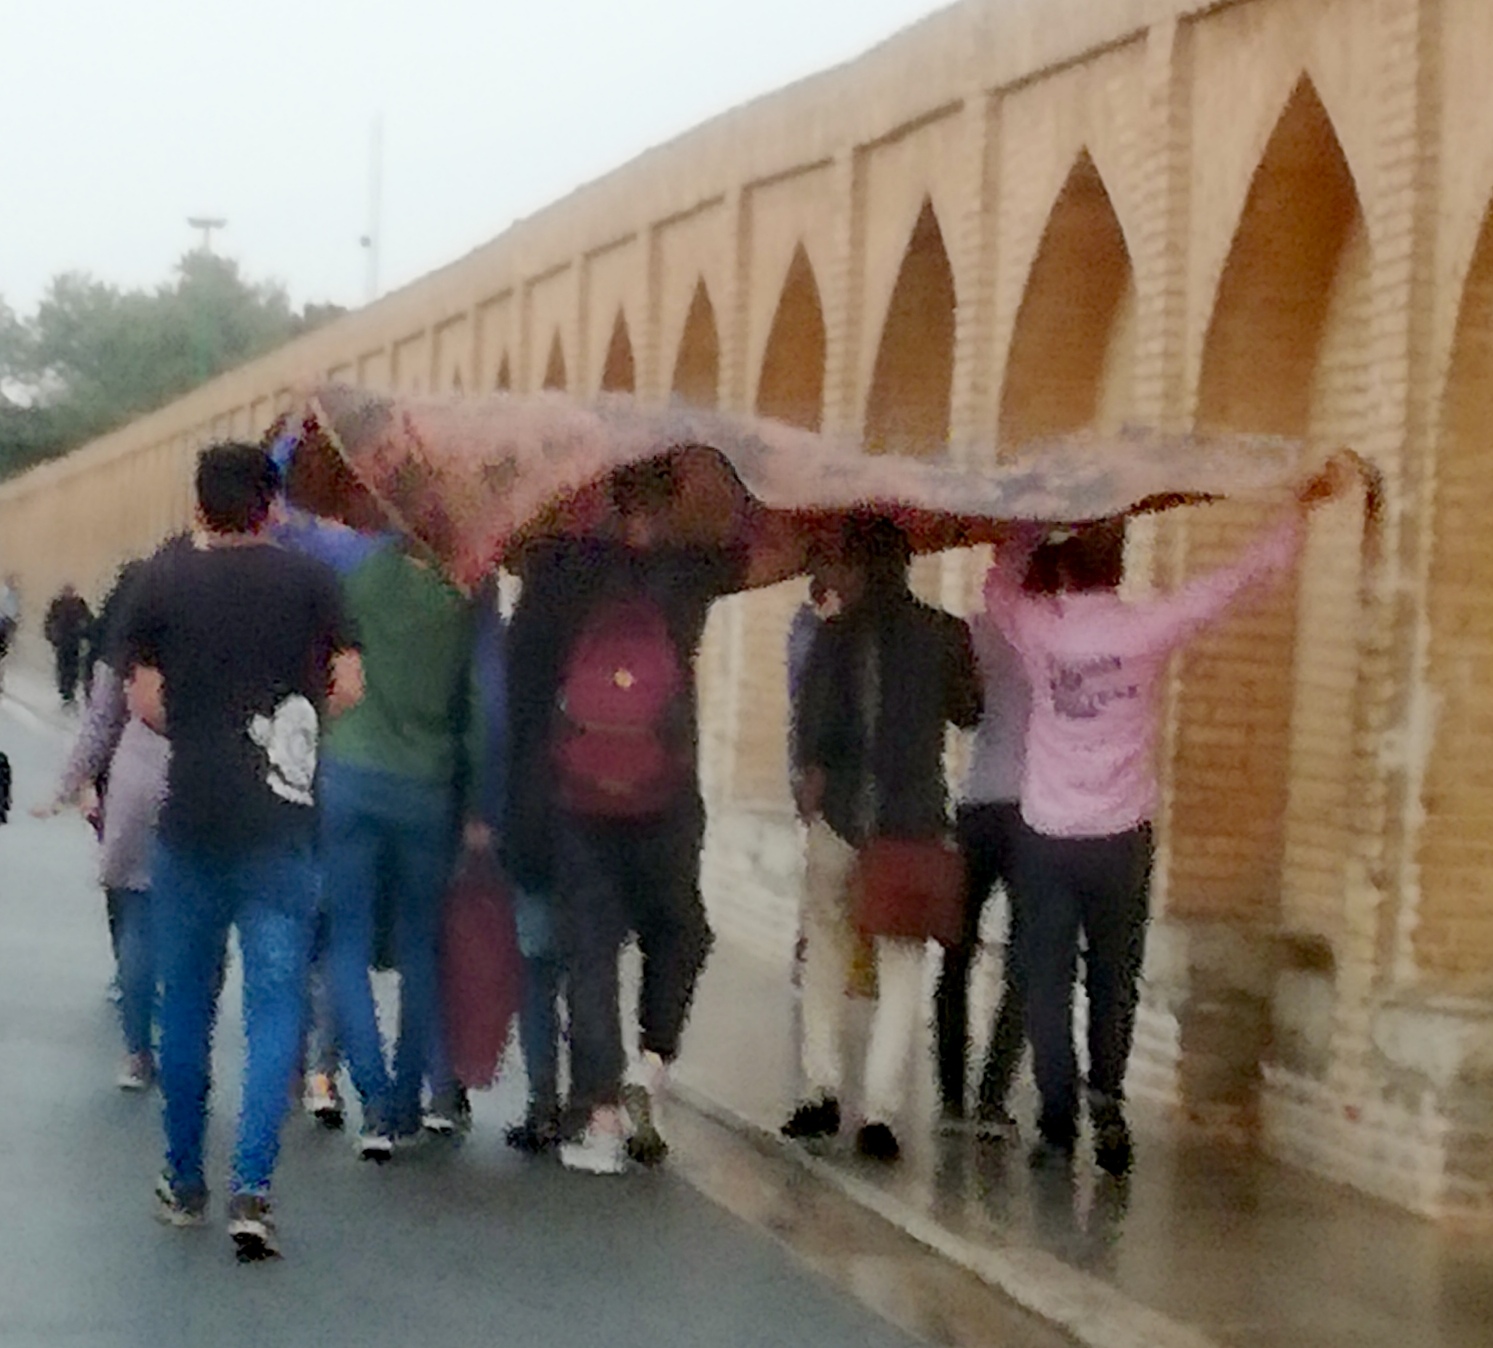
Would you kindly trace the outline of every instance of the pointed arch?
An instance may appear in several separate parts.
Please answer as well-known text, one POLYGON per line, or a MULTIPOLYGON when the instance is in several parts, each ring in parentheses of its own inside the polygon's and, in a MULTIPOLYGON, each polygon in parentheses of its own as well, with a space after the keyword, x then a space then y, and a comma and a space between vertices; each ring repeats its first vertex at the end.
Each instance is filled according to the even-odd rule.
MULTIPOLYGON (((805 598, 803 584, 791 582, 729 600, 744 637, 742 668, 734 705, 736 752, 732 760, 731 788, 736 799, 782 806, 787 801, 789 725, 788 690, 782 675, 781 654, 794 613, 805 598)), ((786 273, 763 356, 754 405, 758 414, 817 432, 823 424, 827 333, 819 288, 805 248, 797 246, 786 273)))
POLYGON ((865 438, 869 451, 926 454, 940 450, 947 442, 950 420, 954 353, 956 294, 953 273, 931 198, 925 200, 908 245, 888 307, 877 354, 866 411, 865 438))
POLYGON ((820 293, 811 263, 802 244, 794 251, 777 307, 764 354, 755 407, 759 414, 817 432, 823 423, 827 333, 820 293))
MULTIPOLYGON (((1199 915, 1274 921, 1332 936, 1340 914, 1341 888, 1307 872, 1336 867, 1330 802, 1301 785, 1320 781, 1339 791, 1347 773, 1351 725, 1338 736, 1312 725, 1312 715, 1334 707, 1345 717, 1350 701, 1341 690, 1314 686, 1320 668, 1340 665, 1345 623, 1321 618, 1356 598, 1349 580, 1330 574, 1311 578, 1306 589, 1294 578, 1199 640, 1184 658, 1176 725, 1171 824, 1174 908, 1199 915)), ((1353 401, 1351 355, 1364 341, 1368 276, 1366 232, 1355 184, 1330 119, 1310 81, 1303 77, 1288 100, 1253 176, 1244 210, 1218 285, 1199 376, 1196 421, 1204 429, 1262 432, 1304 437, 1342 429, 1353 401)), ((1230 559, 1266 522, 1262 507, 1231 503, 1206 508, 1188 527, 1188 563, 1195 573, 1230 559)))
POLYGON ((1362 215, 1353 178, 1329 117, 1310 79, 1303 75, 1290 96, 1253 177, 1241 220, 1220 279, 1204 346, 1196 417, 1200 427, 1299 435, 1308 432, 1317 359, 1334 278, 1346 243, 1362 215))
POLYGON ((999 443, 1004 451, 1031 440, 1092 425, 1105 416, 1118 419, 1128 401, 1131 352, 1126 341, 1134 311, 1134 283, 1131 259, 1113 203, 1087 148, 1079 154, 1053 206, 1028 278, 1015 324, 1006 368, 999 420, 999 443))
POLYGON ((614 323, 599 388, 604 392, 634 392, 636 383, 634 352, 624 311, 619 307, 614 323))
POLYGON ((710 408, 719 406, 720 346, 714 309, 703 276, 697 283, 688 312, 675 364, 671 388, 673 396, 693 405, 710 408))
POLYGON ((1428 664, 1440 706, 1422 794, 1425 818, 1419 845, 1420 897, 1413 936, 1416 970, 1443 976, 1483 974, 1493 961, 1493 903, 1467 904, 1468 892, 1486 893, 1484 880, 1493 868, 1493 799, 1488 794, 1487 740, 1479 730, 1493 724, 1493 681, 1488 680, 1488 633, 1493 630, 1493 560, 1486 549, 1486 522, 1493 517, 1493 478, 1488 471, 1488 427, 1493 424, 1493 209, 1486 213, 1461 299, 1441 417, 1429 597, 1431 632, 1428 664))
POLYGON ((542 388, 547 391, 565 391, 567 387, 567 373, 563 345, 558 330, 552 337, 542 384, 542 388))
POLYGON ((512 386, 511 369, 508 355, 505 351, 501 359, 495 381, 495 390, 502 392, 511 391, 512 386))

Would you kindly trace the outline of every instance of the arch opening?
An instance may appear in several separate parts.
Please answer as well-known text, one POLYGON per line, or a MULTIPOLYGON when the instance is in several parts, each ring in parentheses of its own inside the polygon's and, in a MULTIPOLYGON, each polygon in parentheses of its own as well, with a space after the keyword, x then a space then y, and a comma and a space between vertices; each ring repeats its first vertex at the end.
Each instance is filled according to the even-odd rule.
POLYGON ((1028 278, 1013 332, 1002 393, 998 440, 1003 453, 1026 442, 1098 424, 1121 421, 1128 410, 1135 297, 1132 263, 1111 198, 1087 149, 1080 153, 1054 203, 1028 278))
POLYGON ((927 199, 916 222, 890 299, 876 359, 866 411, 865 438, 868 451, 924 455, 937 452, 947 444, 950 423, 954 351, 956 294, 952 269, 932 201, 927 199))
MULTIPOLYGON (((782 657, 791 620, 806 591, 799 580, 730 599, 730 619, 742 634, 740 672, 734 708, 730 784, 735 799, 783 808, 789 802, 787 757, 789 709, 782 657)), ((754 407, 757 413, 817 433, 823 424, 827 334, 819 289, 806 250, 799 244, 789 264, 764 351, 754 407)))
POLYGON ((714 309, 703 276, 697 283, 688 312, 676 359, 671 387, 672 395, 686 403, 712 409, 719 405, 720 345, 714 309))
POLYGON ((549 350, 542 386, 544 391, 565 391, 567 387, 567 373, 564 352, 560 334, 555 332, 549 350))
POLYGON ((827 334, 819 288, 806 251, 800 243, 793 254, 771 327, 762 364, 755 407, 758 413, 817 433, 823 424, 827 334))
POLYGON ((601 378, 600 391, 634 393, 636 381, 634 353, 624 312, 619 308, 614 323, 601 378))
MULTIPOLYGON (((1332 939, 1341 920, 1344 786, 1351 779, 1352 607, 1357 595, 1352 567, 1308 565, 1199 639, 1181 661, 1172 774, 1170 905, 1178 914, 1276 922, 1332 939)), ((1285 106, 1255 173, 1219 284, 1204 347, 1195 415, 1200 430, 1272 433, 1311 440, 1349 435, 1363 399, 1358 385, 1366 339, 1369 261, 1367 236, 1355 184, 1329 117, 1309 79, 1302 78, 1285 106)), ((1204 572, 1230 559, 1269 522, 1269 508, 1234 502, 1201 507, 1182 522, 1189 572, 1204 572)), ((1354 558, 1353 522, 1336 510, 1314 523, 1307 558, 1354 558)))
POLYGON ((1493 210, 1491 206, 1484 220, 1462 296, 1441 416, 1429 592, 1431 629, 1429 662, 1440 706, 1422 795, 1425 817, 1418 850, 1422 886, 1412 945, 1416 969, 1446 979, 1475 979, 1493 963, 1493 905, 1486 899, 1486 878, 1493 866, 1493 784, 1487 769, 1486 732, 1493 728, 1493 684, 1486 675, 1493 648, 1493 563, 1483 542, 1487 520, 1493 517, 1493 479, 1487 471, 1487 433, 1493 422, 1493 210))

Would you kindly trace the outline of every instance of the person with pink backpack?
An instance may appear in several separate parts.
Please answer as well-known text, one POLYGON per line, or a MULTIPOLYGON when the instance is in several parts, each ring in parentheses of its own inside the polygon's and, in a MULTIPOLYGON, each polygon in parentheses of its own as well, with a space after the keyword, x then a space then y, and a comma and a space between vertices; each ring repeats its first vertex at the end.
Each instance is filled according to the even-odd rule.
POLYGON ((510 656, 511 758, 506 858, 514 884, 525 892, 552 895, 565 962, 570 1016, 572 1130, 558 1148, 563 1165, 590 1173, 621 1174, 629 1162, 657 1163, 666 1150, 653 1121, 654 1101, 674 1057, 712 939, 698 883, 705 814, 698 783, 697 701, 693 665, 710 605, 738 587, 745 561, 729 548, 679 543, 670 525, 678 493, 669 461, 656 459, 622 472, 613 481, 614 528, 606 536, 535 545, 523 566, 524 588, 513 618, 510 656), (632 935, 644 956, 639 1014, 645 1080, 624 1088, 618 953, 632 935))

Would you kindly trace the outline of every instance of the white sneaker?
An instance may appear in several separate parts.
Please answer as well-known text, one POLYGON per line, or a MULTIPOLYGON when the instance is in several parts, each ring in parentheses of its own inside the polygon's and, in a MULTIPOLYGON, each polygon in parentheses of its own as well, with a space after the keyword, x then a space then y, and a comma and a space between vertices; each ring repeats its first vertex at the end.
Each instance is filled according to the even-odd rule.
POLYGON ((129 1092, 140 1092, 148 1090, 154 1084, 155 1068, 153 1056, 148 1052, 136 1054, 127 1054, 123 1060, 117 1079, 117 1085, 121 1090, 129 1092))
POLYGON ((380 1165, 391 1159, 395 1151, 394 1139, 387 1133, 364 1126, 359 1133, 355 1141, 356 1151, 360 1159, 380 1165))
POLYGON ((558 1149, 559 1159, 562 1165, 571 1170, 598 1175, 620 1175, 628 1170, 627 1138, 618 1118, 599 1120, 594 1114, 585 1131, 579 1138, 562 1142, 558 1149))

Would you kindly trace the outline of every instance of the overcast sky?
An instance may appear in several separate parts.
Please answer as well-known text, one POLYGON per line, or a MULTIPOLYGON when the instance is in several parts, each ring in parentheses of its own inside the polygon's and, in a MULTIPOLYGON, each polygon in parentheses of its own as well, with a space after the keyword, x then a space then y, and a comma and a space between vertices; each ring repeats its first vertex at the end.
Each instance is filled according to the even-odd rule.
POLYGON ((229 219, 216 247, 238 259, 251 276, 284 281, 295 301, 362 302, 372 121, 381 111, 385 128, 382 290, 394 288, 488 240, 518 218, 711 115, 856 54, 943 5, 937 0, 362 0, 0 0, 0 297, 22 314, 33 308, 53 274, 76 268, 129 287, 157 283, 194 239, 185 218, 205 214, 229 219))

